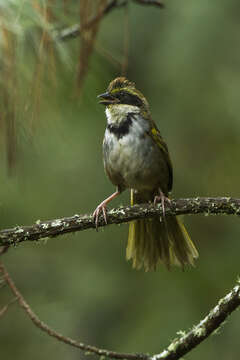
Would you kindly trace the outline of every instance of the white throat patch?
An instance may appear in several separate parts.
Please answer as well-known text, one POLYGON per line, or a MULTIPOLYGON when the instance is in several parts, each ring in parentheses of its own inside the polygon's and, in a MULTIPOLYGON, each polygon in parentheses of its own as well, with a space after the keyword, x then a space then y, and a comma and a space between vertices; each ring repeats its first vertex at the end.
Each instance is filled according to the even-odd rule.
POLYGON ((107 109, 104 111, 106 112, 107 122, 108 124, 115 123, 119 123, 124 119, 125 119, 128 114, 131 113, 138 113, 140 112, 140 108, 136 106, 124 104, 116 104, 105 108, 107 109))

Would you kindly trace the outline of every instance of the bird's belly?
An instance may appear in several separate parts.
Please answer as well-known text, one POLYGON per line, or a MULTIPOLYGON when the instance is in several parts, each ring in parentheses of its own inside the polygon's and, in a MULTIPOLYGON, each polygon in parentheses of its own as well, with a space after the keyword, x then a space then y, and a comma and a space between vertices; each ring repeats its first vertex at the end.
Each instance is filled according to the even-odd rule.
POLYGON ((148 136, 134 136, 130 134, 118 139, 112 134, 108 134, 105 138, 104 145, 104 163, 107 174, 113 183, 120 186, 139 190, 148 189, 153 189, 157 187, 161 178, 161 174, 165 169, 166 165, 163 163, 161 167, 161 158, 159 149, 157 147, 148 136))

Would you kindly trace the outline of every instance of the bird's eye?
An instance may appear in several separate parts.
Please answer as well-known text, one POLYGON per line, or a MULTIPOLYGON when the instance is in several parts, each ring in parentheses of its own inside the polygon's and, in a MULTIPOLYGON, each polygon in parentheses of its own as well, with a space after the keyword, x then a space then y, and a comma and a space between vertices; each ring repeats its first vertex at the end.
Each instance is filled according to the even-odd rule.
POLYGON ((131 101, 131 97, 130 94, 129 94, 125 92, 123 93, 122 93, 120 97, 123 102, 128 103, 131 101))
POLYGON ((129 93, 125 91, 120 91, 117 96, 120 101, 120 103, 125 104, 137 106, 141 106, 142 104, 142 102, 140 98, 136 95, 129 93))

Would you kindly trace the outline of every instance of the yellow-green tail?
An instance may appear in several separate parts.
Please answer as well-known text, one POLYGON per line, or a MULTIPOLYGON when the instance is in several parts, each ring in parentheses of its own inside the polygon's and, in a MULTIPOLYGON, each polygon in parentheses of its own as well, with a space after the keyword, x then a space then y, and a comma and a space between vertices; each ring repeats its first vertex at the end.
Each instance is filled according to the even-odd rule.
MULTIPOLYGON (((132 259, 134 268, 139 269, 143 266, 146 271, 155 270, 158 263, 163 262, 169 270, 171 265, 178 265, 183 267, 188 264, 194 265, 194 259, 198 257, 198 253, 184 226, 177 217, 167 216, 163 218, 156 217, 148 219, 143 219, 134 221, 129 224, 129 230, 128 243, 126 252, 126 256, 128 260, 132 259)), ((134 196, 132 192, 131 203, 135 202, 133 198, 134 196)))
POLYGON ((160 221, 158 217, 151 219, 143 219, 134 221, 129 224, 129 230, 128 243, 126 252, 126 256, 128 260, 132 259, 134 268, 139 269, 143 266, 146 271, 155 270, 158 262, 164 263, 169 270, 171 265, 178 265, 183 267, 188 264, 194 265, 194 259, 198 257, 198 253, 184 226, 176 217, 168 217, 160 221))

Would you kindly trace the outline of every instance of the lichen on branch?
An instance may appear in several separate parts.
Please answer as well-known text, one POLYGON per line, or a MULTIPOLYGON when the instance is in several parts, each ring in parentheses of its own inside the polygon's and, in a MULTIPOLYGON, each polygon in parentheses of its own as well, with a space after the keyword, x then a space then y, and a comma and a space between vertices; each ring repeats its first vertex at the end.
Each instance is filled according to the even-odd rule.
POLYGON ((0 272, 14 295, 20 306, 31 320, 33 324, 48 335, 56 339, 61 342, 80 349, 90 354, 95 354, 99 356, 111 359, 144 360, 176 360, 180 359, 203 341, 223 324, 228 316, 240 305, 240 288, 239 281, 231 291, 226 296, 219 300, 218 304, 211 310, 206 317, 202 320, 187 333, 181 332, 181 336, 173 341, 168 347, 168 348, 159 353, 152 356, 147 354, 129 353, 123 353, 105 349, 83 343, 63 335, 51 328, 45 323, 35 314, 18 289, 13 281, 4 265, 0 261, 0 272))
MULTIPOLYGON (((76 214, 74 216, 51 220, 43 221, 36 221, 36 223, 30 226, 19 226, 9 229, 0 230, 0 246, 13 246, 25 241, 37 241, 44 238, 50 238, 66 234, 93 228, 95 228, 95 224, 92 215, 80 215, 76 214)), ((221 214, 234 215, 240 215, 240 199, 236 199, 228 197, 209 198, 205 197, 195 197, 197 198, 177 199, 172 199, 170 203, 166 203, 165 208, 165 212, 166 216, 187 214, 196 215, 194 214, 214 215, 221 214)), ((121 207, 116 209, 113 209, 108 212, 108 224, 106 225, 114 224, 126 223, 133 220, 144 218, 150 218, 157 215, 163 216, 161 203, 155 206, 151 203, 138 205, 121 207)), ((98 227, 106 226, 103 217, 100 215, 98 227)))

